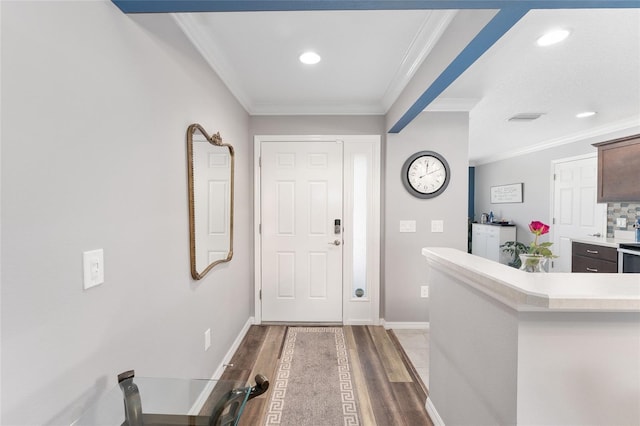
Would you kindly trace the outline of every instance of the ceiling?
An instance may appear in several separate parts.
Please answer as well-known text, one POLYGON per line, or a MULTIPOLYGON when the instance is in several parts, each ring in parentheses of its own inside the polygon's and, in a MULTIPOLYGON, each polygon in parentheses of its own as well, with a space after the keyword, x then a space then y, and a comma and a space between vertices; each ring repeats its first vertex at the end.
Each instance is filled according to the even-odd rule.
MULTIPOLYGON (((640 9, 555 9, 551 10, 531 10, 428 106, 428 110, 467 110, 470 115, 470 163, 480 164, 546 147, 633 128, 640 125, 640 9), (536 45, 535 40, 548 29, 568 28, 572 32, 565 42, 545 48, 536 45), (507 121, 517 113, 542 113, 536 121, 507 121), (576 114, 586 110, 597 111, 594 117, 577 119, 576 114)), ((188 37, 251 115, 340 114, 386 114, 422 63, 426 63, 458 12, 454 10, 343 10, 339 11, 285 11, 178 13, 172 15, 188 37), (322 62, 313 66, 301 64, 297 58, 304 50, 314 50, 322 56, 322 62)))

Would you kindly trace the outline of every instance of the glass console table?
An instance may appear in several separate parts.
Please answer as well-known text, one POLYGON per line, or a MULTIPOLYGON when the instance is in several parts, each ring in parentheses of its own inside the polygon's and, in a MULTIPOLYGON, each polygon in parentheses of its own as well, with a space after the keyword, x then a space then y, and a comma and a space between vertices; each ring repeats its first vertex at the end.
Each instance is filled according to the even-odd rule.
POLYGON ((132 370, 118 375, 119 385, 110 390, 93 406, 84 413, 72 426, 157 426, 164 425, 223 426, 233 426, 237 425, 246 403, 251 399, 265 392, 270 384, 262 374, 255 377, 256 386, 247 386, 246 382, 219 380, 178 379, 135 377, 132 370))

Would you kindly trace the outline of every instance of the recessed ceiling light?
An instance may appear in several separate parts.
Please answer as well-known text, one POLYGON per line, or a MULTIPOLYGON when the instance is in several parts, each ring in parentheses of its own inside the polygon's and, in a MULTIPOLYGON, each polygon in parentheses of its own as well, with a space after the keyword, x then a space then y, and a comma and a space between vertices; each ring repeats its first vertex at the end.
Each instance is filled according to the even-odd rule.
POLYGON ((583 112, 576 114, 576 118, 585 118, 593 116, 597 113, 593 111, 586 111, 584 112, 583 112))
POLYGON ((564 29, 555 30, 548 32, 536 40, 539 46, 547 46, 555 44, 560 42, 566 39, 569 35, 571 31, 564 29))
POLYGON ((320 62, 321 58, 317 53, 310 51, 309 51, 300 55, 299 59, 302 63, 310 65, 316 64, 320 62))

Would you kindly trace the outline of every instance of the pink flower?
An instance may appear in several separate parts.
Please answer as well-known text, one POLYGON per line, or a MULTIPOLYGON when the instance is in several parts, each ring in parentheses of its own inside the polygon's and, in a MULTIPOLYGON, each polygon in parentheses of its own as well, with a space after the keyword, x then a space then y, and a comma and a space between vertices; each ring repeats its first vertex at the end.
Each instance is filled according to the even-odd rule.
POLYGON ((547 225, 539 221, 532 221, 529 225, 529 229, 535 236, 534 241, 530 244, 528 252, 529 254, 533 254, 545 257, 546 258, 553 258, 557 257, 552 254, 550 247, 553 243, 551 242, 544 242, 538 245, 538 239, 540 236, 548 233, 550 229, 549 225, 547 225))
POLYGON ((533 221, 529 224, 529 228, 531 232, 537 236, 543 235, 548 233, 550 228, 549 225, 547 225, 539 221, 533 221))

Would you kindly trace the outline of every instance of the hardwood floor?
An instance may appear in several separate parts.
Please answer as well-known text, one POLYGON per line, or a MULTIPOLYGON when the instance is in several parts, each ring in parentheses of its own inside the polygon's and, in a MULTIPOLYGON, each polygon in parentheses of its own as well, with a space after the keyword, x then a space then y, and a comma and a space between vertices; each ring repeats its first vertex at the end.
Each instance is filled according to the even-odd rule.
MULTIPOLYGON (((357 393, 361 424, 367 426, 433 425, 425 409, 426 389, 392 331, 386 331, 382 326, 344 326, 343 329, 352 368, 353 379, 357 393)), ((258 372, 273 380, 288 326, 279 325, 270 326, 251 326, 243 341, 231 360, 231 364, 220 379, 249 381, 253 385, 253 379, 258 372)), ((241 418, 240 425, 253 426, 264 424, 264 417, 271 394, 271 389, 264 394, 249 401, 241 418)))

